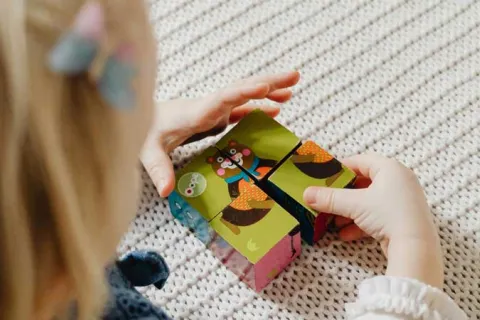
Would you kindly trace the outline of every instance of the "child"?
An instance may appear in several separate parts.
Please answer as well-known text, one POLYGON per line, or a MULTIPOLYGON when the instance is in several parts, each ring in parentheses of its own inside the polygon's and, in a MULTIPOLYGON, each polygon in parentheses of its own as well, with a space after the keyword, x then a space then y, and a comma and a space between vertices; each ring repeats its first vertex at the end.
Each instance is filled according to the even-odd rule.
MULTIPOLYGON (((251 99, 268 99, 279 102, 287 101, 291 95, 290 87, 296 84, 300 76, 295 72, 250 78, 201 99, 167 102, 154 109, 152 100, 155 76, 155 47, 142 1, 108 0, 89 2, 82 0, 1 0, 0 5, 0 187, 0 280, 0 319, 54 319, 69 313, 73 302, 79 319, 101 318, 105 303, 104 269, 115 259, 115 247, 135 214, 139 179, 138 154, 162 196, 167 196, 173 188, 173 169, 167 154, 181 144, 203 136, 205 132, 217 132, 226 125, 237 121, 255 107, 247 104, 251 99)), ((466 319, 465 315, 441 290, 443 279, 442 261, 438 238, 422 191, 414 175, 393 160, 371 155, 348 158, 344 162, 364 178, 359 180, 360 186, 371 183, 368 188, 356 190, 307 189, 304 197, 315 209, 336 214, 341 237, 348 241, 368 235, 379 240, 389 260, 387 276, 367 280, 361 287, 359 301, 348 309, 353 319, 466 319)), ((275 107, 261 107, 272 117, 280 111, 275 107)))

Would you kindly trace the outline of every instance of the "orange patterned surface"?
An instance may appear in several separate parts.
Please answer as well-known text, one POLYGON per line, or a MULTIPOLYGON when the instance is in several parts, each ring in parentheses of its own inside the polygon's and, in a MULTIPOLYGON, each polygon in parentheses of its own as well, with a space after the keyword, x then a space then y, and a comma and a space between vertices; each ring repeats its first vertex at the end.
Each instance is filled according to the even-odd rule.
POLYGON ((329 161, 333 159, 334 157, 319 146, 315 143, 311 141, 306 141, 296 152, 300 155, 314 155, 314 163, 324 163, 329 161))
MULTIPOLYGON (((248 210, 252 209, 247 202, 250 200, 263 201, 268 198, 267 194, 265 193, 259 188, 254 184, 253 180, 250 179, 250 183, 242 179, 239 183, 239 191, 240 195, 229 205, 238 210, 248 210)), ((255 170, 261 174, 257 178, 263 177, 270 169, 266 167, 262 167, 255 170)))

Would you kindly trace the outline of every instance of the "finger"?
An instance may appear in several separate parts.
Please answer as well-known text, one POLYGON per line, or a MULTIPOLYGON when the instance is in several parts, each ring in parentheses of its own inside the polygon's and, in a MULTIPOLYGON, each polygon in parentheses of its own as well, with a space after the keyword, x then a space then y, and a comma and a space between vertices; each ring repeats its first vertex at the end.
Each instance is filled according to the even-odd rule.
MULTIPOLYGON (((296 71, 286 72, 286 73, 253 77, 245 79, 236 84, 225 89, 217 93, 212 95, 214 101, 209 105, 233 109, 246 103, 250 100, 258 100, 266 98, 270 94, 285 88, 295 85, 299 80, 300 74, 296 71)), ((280 102, 288 100, 287 96, 292 94, 281 91, 275 94, 274 93, 272 99, 274 102, 276 98, 280 99, 280 102)))
POLYGON ((289 100, 292 96, 292 91, 289 89, 279 89, 268 94, 267 97, 267 98, 271 100, 279 103, 283 103, 289 100))
POLYGON ((175 176, 172 162, 168 154, 157 145, 150 144, 145 146, 141 154, 141 160, 146 170, 154 184, 158 192, 161 197, 166 197, 173 191, 175 184, 175 176))
POLYGON ((250 104, 247 104, 240 107, 238 107, 232 110, 229 120, 229 123, 235 123, 241 120, 242 119, 254 110, 259 109, 266 113, 269 116, 273 118, 277 116, 280 112, 280 108, 275 106, 262 106, 250 104))
POLYGON ((354 241, 362 239, 368 237, 368 235, 356 225, 354 223, 343 228, 339 231, 339 236, 341 240, 349 242, 350 241, 354 241))
POLYGON ((186 140, 181 144, 182 146, 195 142, 199 141, 211 136, 215 136, 223 132, 226 128, 226 126, 220 126, 218 127, 214 127, 214 128, 207 131, 195 134, 186 140))
POLYGON ((358 174, 368 178, 373 179, 378 172, 390 161, 390 159, 380 155, 376 154, 364 154, 360 155, 356 155, 342 160, 342 163, 358 174))
POLYGON ((344 189, 320 187, 308 187, 304 193, 304 201, 312 208, 318 212, 330 213, 354 220, 363 209, 362 206, 362 202, 365 190, 359 189, 358 190, 352 189, 344 189))
POLYGON ((288 71, 288 72, 273 74, 254 76, 241 80, 234 85, 236 86, 250 85, 260 83, 264 83, 268 84, 270 88, 270 92, 272 92, 279 89, 291 87, 297 84, 300 78, 300 73, 297 71, 288 71))
POLYGON ((353 220, 348 218, 346 218, 342 216, 336 216, 335 219, 335 226, 338 228, 344 228, 344 227, 353 223, 353 220))
POLYGON ((265 83, 258 83, 253 85, 246 85, 242 87, 233 87, 225 89, 217 93, 212 96, 214 101, 209 104, 209 108, 215 109, 219 107, 222 108, 228 108, 232 109, 242 105, 246 103, 251 100, 258 100, 266 98, 270 91, 269 85, 265 83))

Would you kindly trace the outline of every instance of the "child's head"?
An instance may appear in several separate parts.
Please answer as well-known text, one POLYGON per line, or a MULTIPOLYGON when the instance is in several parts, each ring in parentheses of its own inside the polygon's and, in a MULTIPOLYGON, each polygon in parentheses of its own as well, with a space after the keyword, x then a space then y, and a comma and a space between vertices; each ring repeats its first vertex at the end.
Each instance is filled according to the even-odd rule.
POLYGON ((63 35, 69 31, 77 15, 85 4, 86 0, 1 0, 0 6, 0 253, 0 319, 17 319, 49 317, 75 300, 81 314, 99 307, 103 291, 103 267, 115 254, 115 248, 135 213, 138 190, 139 168, 138 155, 150 124, 153 101, 153 91, 155 72, 155 52, 143 1, 117 0, 98 0, 105 18, 105 34, 100 44, 107 56, 114 53, 119 44, 130 44, 134 49, 133 64, 136 68, 136 74, 131 83, 135 91, 134 104, 126 110, 110 106, 88 70, 72 75, 52 70, 48 57, 63 35))

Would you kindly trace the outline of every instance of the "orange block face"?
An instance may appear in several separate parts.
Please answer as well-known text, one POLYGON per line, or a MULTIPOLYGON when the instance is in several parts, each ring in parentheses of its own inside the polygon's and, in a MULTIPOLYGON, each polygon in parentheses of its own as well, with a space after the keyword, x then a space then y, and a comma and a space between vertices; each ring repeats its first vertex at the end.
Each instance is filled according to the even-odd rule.
POLYGON ((252 201, 265 201, 269 196, 251 182, 247 182, 243 179, 239 184, 240 196, 235 199, 229 206, 239 210, 248 210, 253 209, 252 205, 252 201))
MULTIPOLYGON (((240 180, 238 185, 239 189, 239 196, 229 205, 232 207, 239 210, 248 210, 252 209, 252 201, 258 201, 258 202, 267 200, 268 195, 255 185, 253 180, 248 181, 244 180, 240 180)), ((259 178, 263 177, 271 168, 263 167, 256 170, 259 174, 259 178)))
POLYGON ((312 154, 313 158, 312 162, 315 163, 325 163, 334 159, 334 157, 318 145, 312 141, 306 141, 301 147, 297 149, 296 153, 299 155, 307 156, 312 154))

